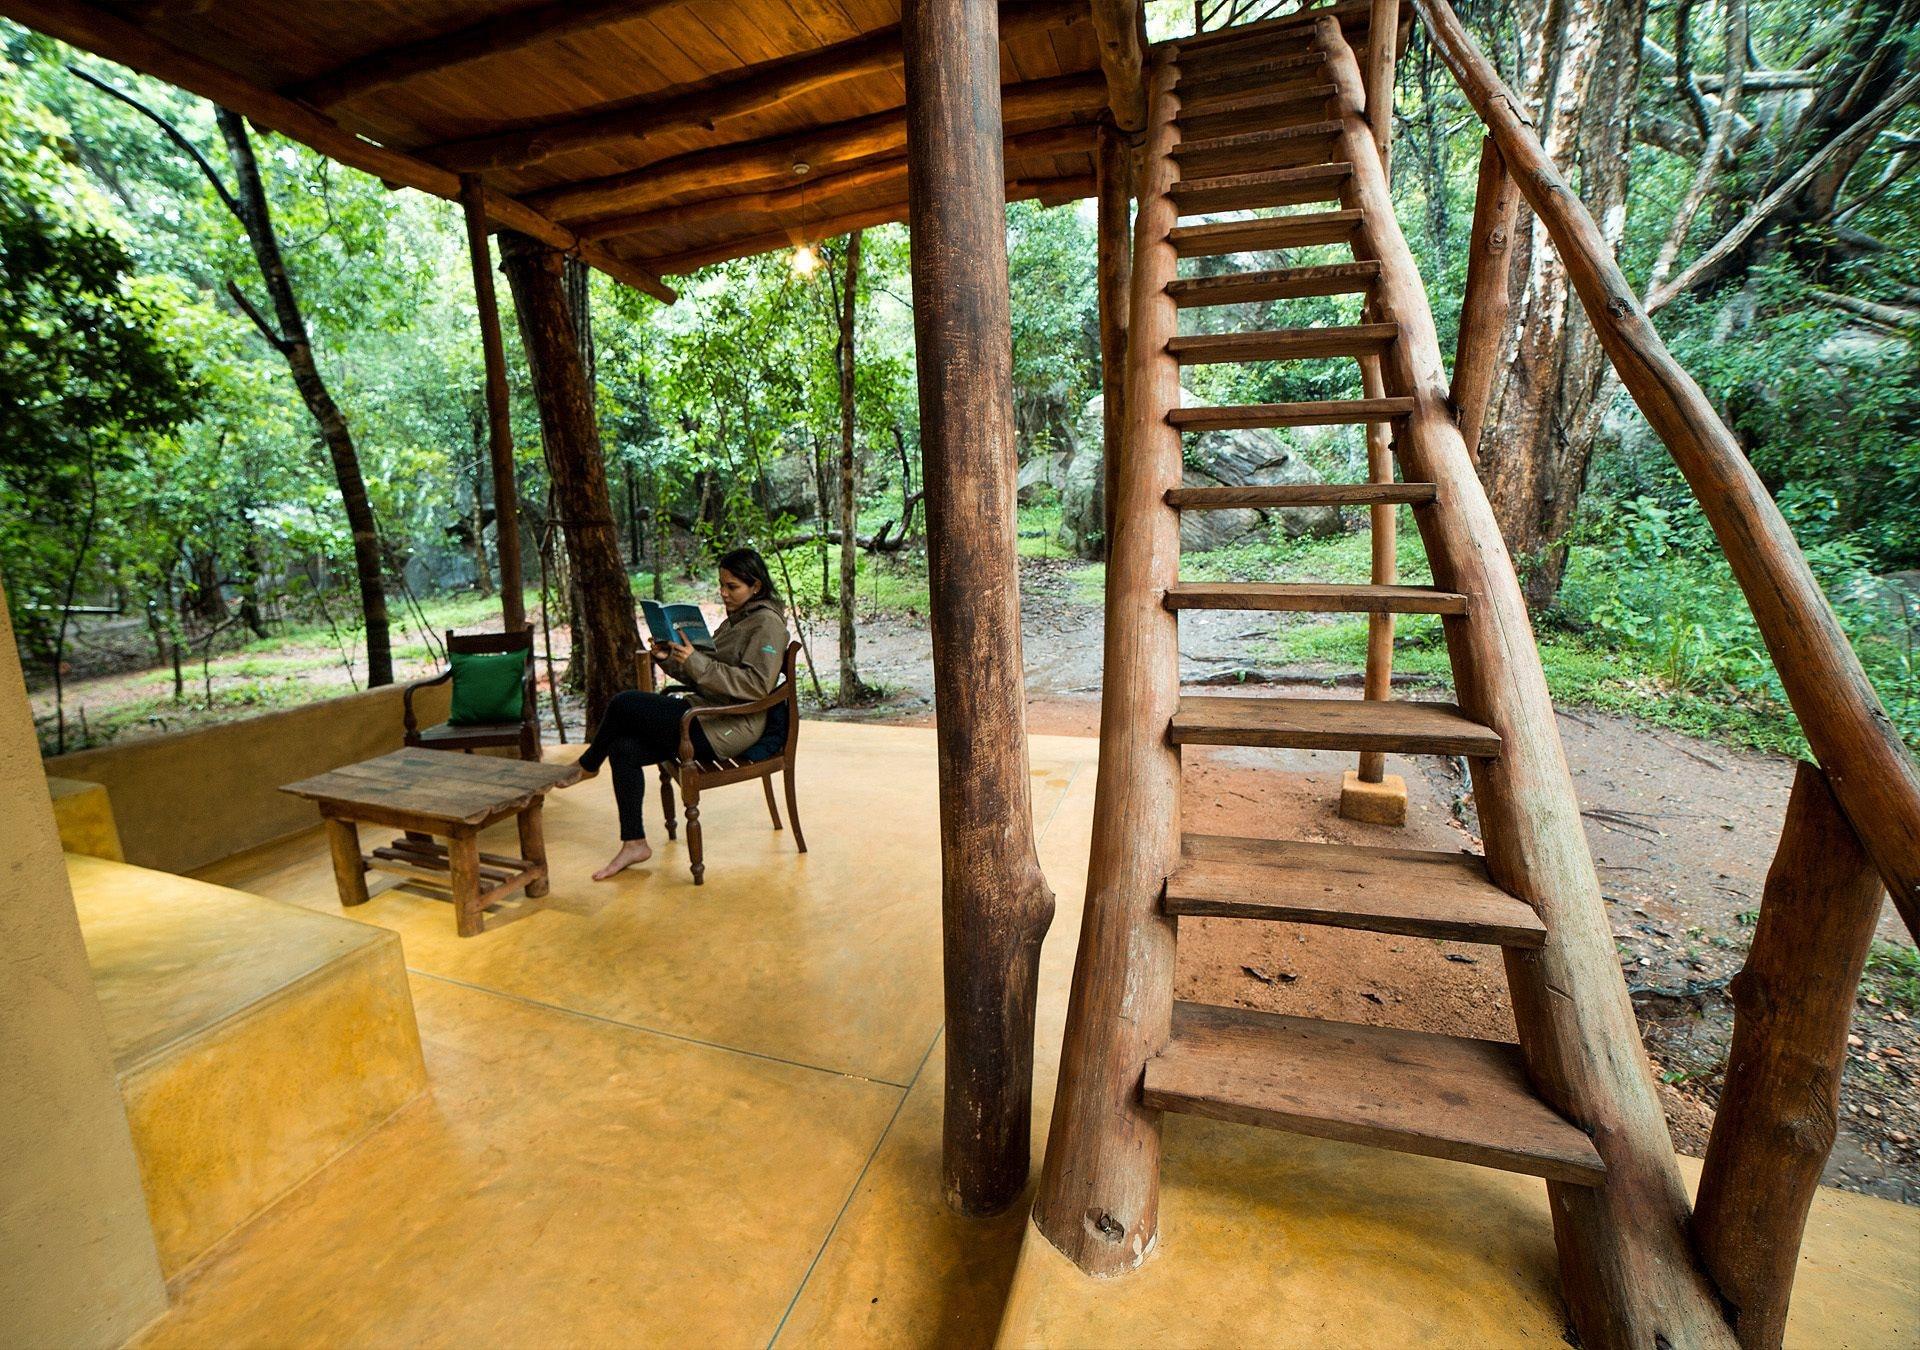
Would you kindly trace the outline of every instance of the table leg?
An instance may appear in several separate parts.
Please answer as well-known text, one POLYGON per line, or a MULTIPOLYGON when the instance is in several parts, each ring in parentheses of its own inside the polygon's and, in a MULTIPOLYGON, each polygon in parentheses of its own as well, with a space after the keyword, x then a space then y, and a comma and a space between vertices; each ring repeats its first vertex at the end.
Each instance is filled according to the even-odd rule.
POLYGON ((543 817, 543 798, 537 796, 517 817, 521 858, 542 868, 540 875, 528 881, 524 889, 527 898, 539 898, 548 894, 551 885, 545 871, 547 858, 544 840, 543 817))
POLYGON ((457 932, 462 937, 478 935, 484 931, 485 918, 480 906, 480 884, 477 834, 469 829, 448 838, 448 851, 453 904, 456 910, 457 932))
POLYGON ((328 815, 323 821, 329 844, 333 869, 342 907, 350 907, 365 903, 369 898, 366 882, 366 865, 360 850, 356 822, 328 815))

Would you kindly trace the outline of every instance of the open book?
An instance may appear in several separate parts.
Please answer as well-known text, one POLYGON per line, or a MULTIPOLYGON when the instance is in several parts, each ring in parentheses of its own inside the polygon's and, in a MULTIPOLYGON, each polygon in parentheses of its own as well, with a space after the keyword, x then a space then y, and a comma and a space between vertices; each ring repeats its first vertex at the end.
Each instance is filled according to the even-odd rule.
POLYGON ((662 604, 649 598, 640 602, 641 611, 649 630, 651 641, 656 644, 687 642, 699 649, 709 651, 714 650, 714 641, 698 605, 687 603, 662 604))

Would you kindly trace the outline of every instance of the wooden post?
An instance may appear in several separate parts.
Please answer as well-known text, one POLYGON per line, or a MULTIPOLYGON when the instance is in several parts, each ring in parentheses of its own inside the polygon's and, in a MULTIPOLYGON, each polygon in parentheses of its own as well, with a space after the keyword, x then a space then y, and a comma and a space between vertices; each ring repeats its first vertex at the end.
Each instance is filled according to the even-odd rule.
POLYGON ((1450 396, 1467 450, 1475 462, 1500 349, 1504 342, 1509 304, 1509 249, 1520 192, 1493 138, 1483 137, 1475 209, 1450 396))
POLYGON ((581 622, 573 635, 575 653, 586 658, 586 724, 594 726, 615 694, 631 687, 641 653, 634 603, 614 522, 591 385, 562 274, 562 254, 520 234, 502 235, 502 262, 512 288, 540 412, 545 453, 558 515, 582 605, 581 622))
POLYGON ((1782 1342, 1801 1238, 1814 1193, 1837 1132, 1840 1082, 1855 995, 1881 910, 1882 884, 1819 768, 1802 762, 1798 768, 1778 850, 1769 873, 1747 962, 1731 984, 1736 1014, 1724 1085, 1710 1137, 1693 1222, 1702 1257, 1733 1313, 1736 1335, 1745 1350, 1775 1350, 1782 1342))
POLYGON ((1398 42, 1399 0, 1371 0, 1367 44, 1367 63, 1365 75, 1365 111, 1383 168, 1390 175, 1396 52, 1398 42))
MULTIPOLYGON (((1388 783, 1383 752, 1361 752, 1353 781, 1343 783, 1339 810, 1342 817, 1379 824, 1404 825, 1407 801, 1405 781, 1397 776, 1388 783)), ((1370 700, 1390 699, 1395 618, 1390 612, 1369 615, 1363 698, 1370 700)), ((1371 580, 1374 585, 1393 585, 1397 580, 1397 506, 1387 504, 1370 507, 1371 553, 1371 580)), ((1366 424, 1366 440, 1370 482, 1391 483, 1395 477, 1391 425, 1378 421, 1366 424)), ((1387 396, 1379 357, 1367 356, 1360 359, 1364 397, 1371 400, 1387 396)))
POLYGON ((1470 614, 1446 619, 1458 702, 1470 717, 1492 727, 1502 738, 1498 757, 1472 761, 1473 780, 1490 874, 1496 883, 1537 910, 1550 935, 1544 947, 1503 952, 1517 1025, 1532 1084, 1551 1105, 1590 1133, 1608 1169, 1603 1187, 1548 1183, 1565 1297, 1583 1344, 1589 1347, 1712 1346, 1731 1342, 1716 1296, 1694 1254, 1687 1229, 1687 1198, 1624 983, 1518 578, 1449 406, 1439 344, 1414 258, 1399 228, 1371 129, 1362 116, 1364 93, 1359 68, 1334 19, 1321 18, 1314 37, 1336 90, 1329 107, 1342 126, 1336 156, 1353 164, 1344 204, 1361 211, 1355 255, 1382 262, 1374 299, 1382 318, 1400 324, 1400 335, 1382 357, 1388 392, 1414 400, 1414 409, 1395 433, 1407 478, 1431 482, 1450 507, 1444 527, 1437 513, 1416 514, 1437 586, 1473 596, 1470 614))
POLYGON ((525 627, 524 588, 507 369, 489 248, 483 185, 476 175, 462 175, 461 192, 483 350, 489 449, 492 473, 502 610, 505 630, 509 632, 525 627))
POLYGON ((1103 549, 1110 551, 1114 525, 1114 506, 1124 424, 1124 382, 1127 358, 1128 296, 1131 272, 1130 203, 1132 184, 1132 152, 1123 134, 1110 124, 1101 125, 1097 149, 1097 286, 1101 348, 1101 376, 1103 403, 1103 549))
POLYGON ((912 272, 925 479, 941 819, 946 1050, 944 1181, 949 1206, 970 1216, 1001 1211, 1023 1190, 1029 1167, 1033 1042, 1038 956, 1054 904, 1038 862, 1031 815, 1016 547, 1016 483, 997 14, 982 0, 908 0, 903 12, 912 272))
POLYGON ((1164 1047, 1169 1036, 1175 956, 1174 923, 1159 908, 1165 881, 1177 863, 1180 834, 1180 756, 1166 733, 1179 701, 1178 619, 1162 602, 1179 569, 1179 514, 1165 499, 1182 478, 1182 435, 1152 410, 1179 404, 1179 367, 1166 345, 1176 331, 1177 311, 1165 288, 1176 275, 1177 257, 1168 236, 1178 217, 1169 193, 1177 172, 1170 152, 1178 142, 1177 66, 1163 58, 1152 76, 1148 151, 1136 218, 1125 427, 1106 582, 1105 670, 1129 676, 1103 683, 1099 770, 1084 916, 1049 1139, 1034 1220, 1043 1234, 1085 1272, 1111 1276, 1140 1264, 1157 1234, 1161 1138, 1160 1114, 1139 1100, 1144 1064, 1164 1047))

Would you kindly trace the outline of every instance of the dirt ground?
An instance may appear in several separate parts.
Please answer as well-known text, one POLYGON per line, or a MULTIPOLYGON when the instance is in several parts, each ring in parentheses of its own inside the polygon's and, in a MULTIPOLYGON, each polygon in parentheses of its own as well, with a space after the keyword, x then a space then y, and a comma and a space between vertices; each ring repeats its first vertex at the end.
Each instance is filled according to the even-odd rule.
MULTIPOLYGON (((1742 963, 1794 773, 1788 760, 1736 750, 1592 710, 1561 709, 1559 722, 1621 959, 1678 1147, 1696 1155, 1704 1149, 1733 1023, 1726 983, 1742 963)), ((1514 1031, 1500 958, 1493 948, 1253 921, 1195 920, 1182 924, 1176 991, 1181 998, 1459 1034, 1511 1038, 1514 1031)), ((1425 758, 1388 760, 1411 787, 1410 822, 1397 830, 1346 823, 1335 813, 1340 776, 1352 758, 1330 753, 1194 747, 1185 754, 1186 827, 1203 832, 1446 849, 1479 847, 1463 762, 1425 758)), ((1843 1088, 1841 1129, 1825 1178, 1834 1185, 1920 1204, 1920 1102, 1913 1087, 1920 1053, 1912 995, 1882 1001, 1870 979, 1858 997, 1843 1088)), ((1075 590, 1068 559, 1026 559, 1021 580, 1030 731, 1093 737, 1098 726, 1102 621, 1100 606, 1075 590)), ((860 626, 861 675, 888 691, 877 706, 808 714, 928 724, 932 717, 931 640, 924 617, 884 615, 860 626)), ((1192 688, 1232 678, 1272 625, 1246 613, 1199 611, 1182 617, 1182 677, 1192 688)), ((69 706, 106 707, 139 694, 138 658, 113 660, 119 647, 137 648, 137 634, 92 636, 93 669, 69 683, 69 706)), ((1234 692, 1357 697, 1357 672, 1270 667, 1234 692)), ((285 649, 274 657, 302 666, 296 677, 318 697, 350 687, 337 651, 285 649)), ((824 625, 807 636, 824 669, 835 661, 836 639, 824 625)), ((1912 945, 1888 905, 1879 936, 1912 945)), ((1445 697, 1429 682, 1400 690, 1402 697, 1445 697)), ((554 630, 555 656, 564 661, 569 642, 564 628, 554 630)), ((569 738, 579 736, 580 709, 568 702, 569 738)), ((244 657, 214 657, 214 675, 244 657)), ((195 661, 184 672, 190 690, 200 674, 195 661)))

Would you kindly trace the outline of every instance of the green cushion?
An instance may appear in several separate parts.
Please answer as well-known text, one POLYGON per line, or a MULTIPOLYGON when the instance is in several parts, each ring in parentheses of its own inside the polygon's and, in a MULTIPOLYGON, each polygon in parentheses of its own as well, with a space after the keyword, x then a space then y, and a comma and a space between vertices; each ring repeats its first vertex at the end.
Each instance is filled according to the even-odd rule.
POLYGON ((493 653, 456 653, 449 655, 452 671, 451 725, 466 726, 521 721, 523 714, 523 682, 526 658, 523 652, 493 653))

